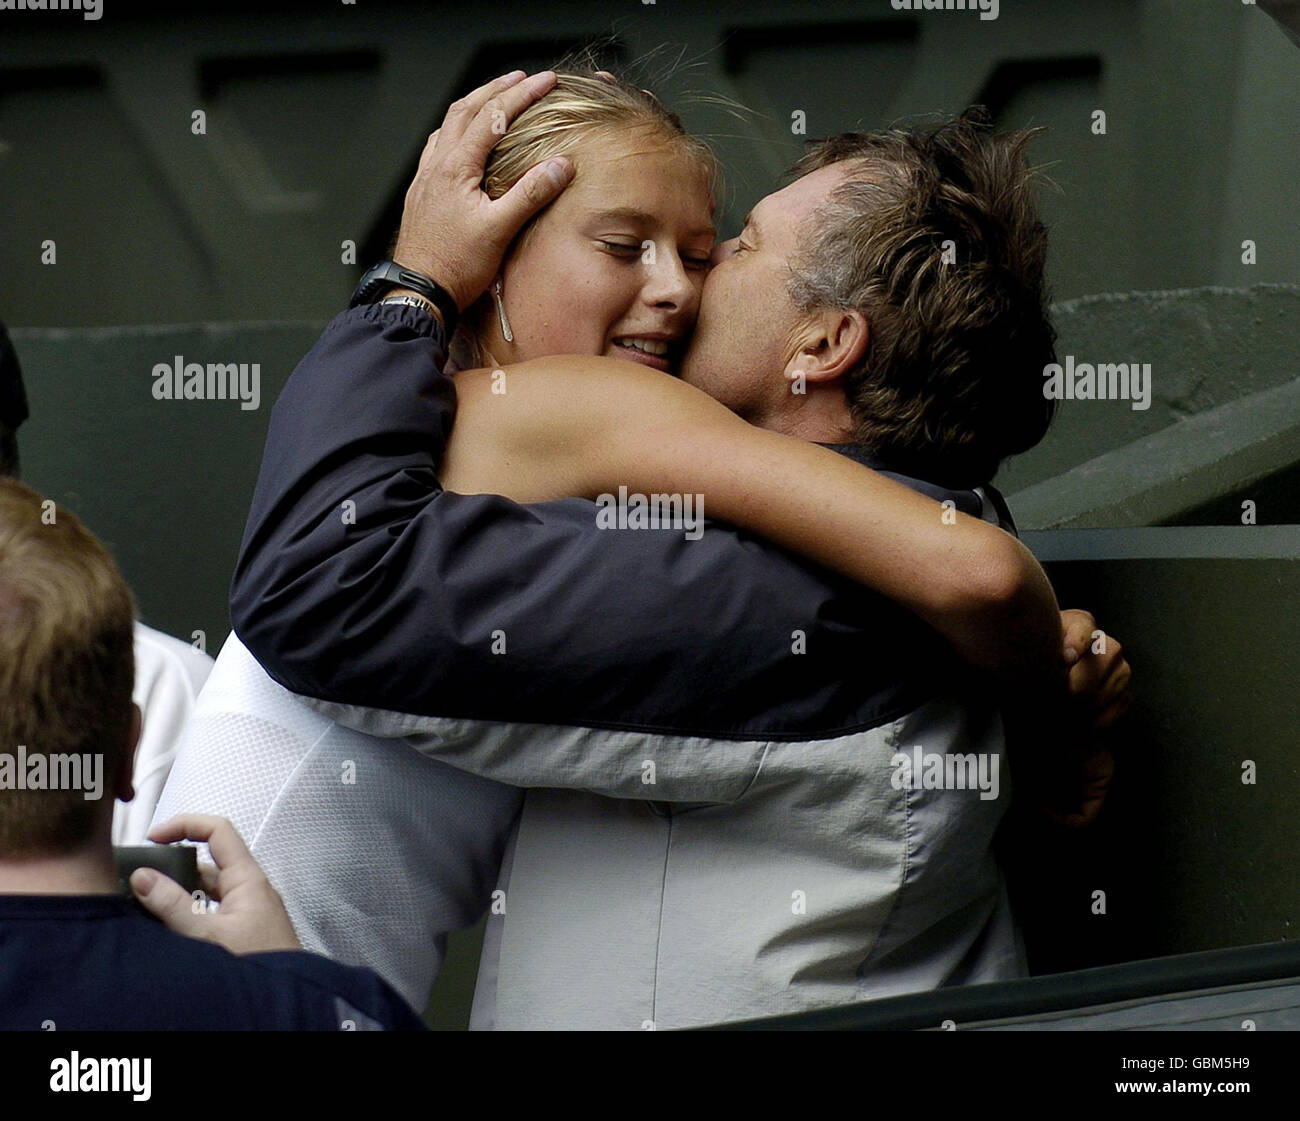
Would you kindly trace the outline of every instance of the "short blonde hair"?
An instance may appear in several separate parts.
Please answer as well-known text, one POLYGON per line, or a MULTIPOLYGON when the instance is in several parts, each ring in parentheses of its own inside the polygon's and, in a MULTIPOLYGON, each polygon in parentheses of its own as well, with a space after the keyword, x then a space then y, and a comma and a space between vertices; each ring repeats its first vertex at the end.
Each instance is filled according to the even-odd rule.
MULTIPOLYGON (((721 166, 708 144, 686 131, 679 117, 651 93, 617 77, 599 77, 597 73, 560 68, 554 88, 517 116, 494 148, 486 166, 483 187, 486 194, 495 200, 511 189, 529 169, 549 158, 564 156, 573 160, 576 175, 582 175, 582 148, 597 136, 640 134, 661 138, 666 145, 677 147, 687 158, 697 160, 706 174, 711 192, 717 197, 721 184, 721 166)), ((483 352, 477 336, 486 305, 467 312, 453 342, 453 361, 462 368, 482 364, 483 352)), ((517 246, 533 226, 531 221, 515 240, 517 246)))
POLYGON ((559 156, 572 156, 593 134, 607 130, 655 132, 699 161, 714 182, 720 172, 716 156, 704 141, 687 133, 678 115, 670 110, 651 93, 614 76, 603 78, 593 73, 558 71, 555 88, 519 114, 493 149, 484 176, 484 190, 492 199, 502 196, 532 167, 546 159, 559 156))
MULTIPOLYGON (((0 753, 16 757, 21 744, 29 760, 37 754, 103 754, 104 797, 112 798, 112 783, 130 749, 134 676, 134 606, 131 593, 107 549, 68 510, 43 502, 42 495, 16 480, 0 478, 0 753)), ((0 858, 70 852, 89 843, 101 811, 99 803, 86 799, 84 790, 0 789, 0 858)))

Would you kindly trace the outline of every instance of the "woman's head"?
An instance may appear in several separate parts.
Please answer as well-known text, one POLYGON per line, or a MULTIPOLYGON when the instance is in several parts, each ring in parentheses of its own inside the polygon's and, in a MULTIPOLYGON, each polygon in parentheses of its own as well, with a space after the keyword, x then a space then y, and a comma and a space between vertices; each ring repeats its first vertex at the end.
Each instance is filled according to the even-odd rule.
POLYGON ((566 156, 575 166, 575 178, 561 196, 526 227, 508 253, 499 274, 499 298, 495 290, 467 311, 453 351, 459 365, 505 364, 554 353, 605 354, 629 358, 661 369, 674 368, 694 322, 714 236, 712 217, 717 164, 706 145, 685 133, 678 118, 648 93, 616 79, 561 71, 554 89, 514 119, 489 159, 483 186, 489 197, 500 197, 534 165, 553 156, 566 156), (502 323, 502 309, 512 337, 507 340, 502 323))

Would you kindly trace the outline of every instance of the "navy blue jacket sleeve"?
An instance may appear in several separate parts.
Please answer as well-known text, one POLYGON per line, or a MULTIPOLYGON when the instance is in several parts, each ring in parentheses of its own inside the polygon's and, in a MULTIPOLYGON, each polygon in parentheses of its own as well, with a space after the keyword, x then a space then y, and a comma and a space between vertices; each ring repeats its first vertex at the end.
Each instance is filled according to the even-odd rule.
POLYGON ((274 678, 294 692, 334 702, 432 716, 751 738, 826 734, 874 722, 905 707, 899 666, 935 646, 902 611, 828 573, 729 526, 709 523, 698 541, 677 530, 599 530, 595 503, 576 499, 524 506, 493 495, 460 495, 441 490, 436 473, 455 414, 455 384, 443 371, 445 345, 439 325, 415 308, 375 305, 345 312, 332 321, 290 378, 272 413, 267 444, 232 586, 231 611, 235 632, 274 678))

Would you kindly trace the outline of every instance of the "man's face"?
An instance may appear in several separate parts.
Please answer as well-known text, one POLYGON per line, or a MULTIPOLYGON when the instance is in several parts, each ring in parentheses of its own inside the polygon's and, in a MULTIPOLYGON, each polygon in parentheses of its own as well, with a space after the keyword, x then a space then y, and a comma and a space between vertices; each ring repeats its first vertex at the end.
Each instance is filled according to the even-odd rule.
POLYGON ((761 200, 752 210, 739 237, 719 244, 714 251, 714 266, 704 284, 697 327, 682 366, 681 379, 705 391, 750 422, 765 427, 778 427, 774 420, 789 409, 791 384, 785 372, 796 367, 799 352, 798 329, 804 318, 788 295, 789 263, 800 250, 804 224, 848 173, 846 165, 836 164, 816 170, 761 200))

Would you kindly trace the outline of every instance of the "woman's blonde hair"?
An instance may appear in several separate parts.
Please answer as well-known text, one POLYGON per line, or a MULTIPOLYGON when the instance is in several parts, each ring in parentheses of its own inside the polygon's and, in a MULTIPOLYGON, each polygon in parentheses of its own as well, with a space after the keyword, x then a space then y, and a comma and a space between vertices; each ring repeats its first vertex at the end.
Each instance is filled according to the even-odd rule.
MULTIPOLYGON (((678 147, 688 158, 697 159, 707 175, 710 189, 717 198, 721 180, 720 165, 709 145, 686 132, 678 115, 663 105, 652 93, 614 76, 601 77, 597 72, 560 68, 555 87, 516 117, 489 156, 483 183, 484 192, 495 200, 511 189, 530 168, 547 159, 563 155, 574 162, 576 175, 582 175, 581 147, 596 135, 615 132, 621 135, 641 133, 662 138, 666 144, 678 147)), ((460 368, 483 365, 484 353, 477 335, 492 305, 486 299, 467 311, 452 343, 452 361, 460 368)), ((517 246, 533 227, 531 221, 515 240, 517 246)))

